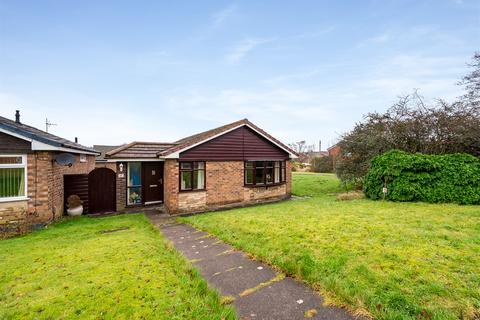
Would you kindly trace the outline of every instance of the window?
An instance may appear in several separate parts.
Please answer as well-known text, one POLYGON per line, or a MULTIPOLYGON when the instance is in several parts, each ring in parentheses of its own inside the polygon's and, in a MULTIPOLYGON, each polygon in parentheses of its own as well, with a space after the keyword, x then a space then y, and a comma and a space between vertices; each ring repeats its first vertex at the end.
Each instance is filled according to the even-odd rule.
POLYGON ((127 204, 129 205, 142 204, 142 187, 141 162, 128 162, 127 173, 127 204))
POLYGON ((87 155, 85 154, 80 154, 79 158, 80 160, 80 162, 87 162, 87 155))
POLYGON ((26 155, 0 155, 0 200, 12 200, 24 198, 26 197, 26 183, 27 179, 26 160, 26 155))
POLYGON ((205 162, 180 162, 180 191, 193 190, 205 190, 205 162))
POLYGON ((244 176, 245 178, 245 185, 250 185, 265 186, 277 184, 284 182, 286 177, 285 166, 285 161, 246 161, 245 164, 244 176))

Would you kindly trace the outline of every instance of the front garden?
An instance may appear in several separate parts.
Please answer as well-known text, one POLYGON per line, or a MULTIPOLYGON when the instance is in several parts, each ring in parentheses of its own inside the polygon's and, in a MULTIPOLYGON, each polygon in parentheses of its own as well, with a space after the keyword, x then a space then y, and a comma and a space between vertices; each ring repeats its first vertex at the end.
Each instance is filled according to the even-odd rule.
POLYGON ((170 247, 161 235, 142 214, 136 214, 102 218, 90 218, 86 217, 71 219, 26 236, 0 241, 0 319, 212 319, 235 319, 233 308, 222 305, 217 294, 209 289, 206 283, 179 253, 170 247))
POLYGON ((312 198, 181 218, 186 222, 205 230, 298 278, 304 280, 327 296, 330 303, 345 306, 356 313, 367 314, 380 319, 479 319, 480 312, 480 206, 471 206, 450 204, 404 203, 363 199, 338 201, 336 195, 340 190, 337 178, 330 174, 306 174, 296 173, 294 177, 293 193, 298 196, 308 196, 312 198))

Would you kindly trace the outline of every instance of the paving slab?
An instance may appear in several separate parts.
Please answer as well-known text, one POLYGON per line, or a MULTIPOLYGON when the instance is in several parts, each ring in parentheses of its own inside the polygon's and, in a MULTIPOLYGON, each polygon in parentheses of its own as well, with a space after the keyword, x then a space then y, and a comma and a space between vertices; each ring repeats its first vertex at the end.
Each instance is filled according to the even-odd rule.
POLYGON ((310 319, 316 319, 345 320, 352 319, 352 316, 345 311, 339 308, 323 306, 323 300, 320 295, 314 292, 303 284, 291 278, 285 278, 251 294, 243 297, 235 302, 239 314, 244 315, 243 319, 305 319, 310 310, 310 319), (264 308, 267 304, 268 308, 264 308))
POLYGON ((205 232, 200 231, 189 225, 177 223, 166 223, 152 215, 147 215, 152 223, 157 226, 168 240, 197 267, 202 276, 206 279, 210 286, 218 290, 221 295, 234 298, 234 305, 240 319, 273 319, 277 320, 316 319, 348 320, 353 319, 364 319, 359 316, 354 316, 343 309, 324 305, 324 301, 319 294, 303 283, 289 277, 285 277, 267 265, 251 259, 244 253, 212 236, 205 232))

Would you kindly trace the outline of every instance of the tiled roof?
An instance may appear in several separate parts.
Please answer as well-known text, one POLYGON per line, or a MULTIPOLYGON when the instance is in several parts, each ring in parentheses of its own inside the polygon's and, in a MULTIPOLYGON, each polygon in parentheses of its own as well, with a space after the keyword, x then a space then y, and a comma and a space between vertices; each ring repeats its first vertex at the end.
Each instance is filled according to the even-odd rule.
POLYGON ((248 126, 260 133, 275 143, 296 156, 298 154, 290 148, 264 131, 260 128, 256 126, 247 119, 243 119, 223 126, 193 135, 179 140, 175 142, 173 146, 158 153, 159 156, 166 156, 172 153, 177 152, 218 135, 222 134, 222 133, 243 125, 248 126))
POLYGON ((52 134, 24 124, 22 123, 18 123, 9 119, 0 116, 0 128, 30 139, 36 140, 45 144, 57 147, 68 148, 88 152, 95 153, 99 153, 93 149, 60 137, 56 136, 52 134))
POLYGON ((171 143, 155 142, 142 142, 134 141, 134 142, 113 148, 105 152, 105 159, 112 158, 156 158, 158 153, 175 145, 171 143))

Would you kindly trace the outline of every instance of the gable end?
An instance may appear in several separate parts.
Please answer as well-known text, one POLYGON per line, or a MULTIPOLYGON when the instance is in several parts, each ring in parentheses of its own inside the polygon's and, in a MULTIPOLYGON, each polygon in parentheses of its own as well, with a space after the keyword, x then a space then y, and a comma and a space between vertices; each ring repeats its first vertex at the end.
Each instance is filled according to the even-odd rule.
POLYGON ((288 153, 246 126, 242 126, 192 148, 180 153, 180 160, 267 160, 265 159, 285 160, 289 158, 288 153))

